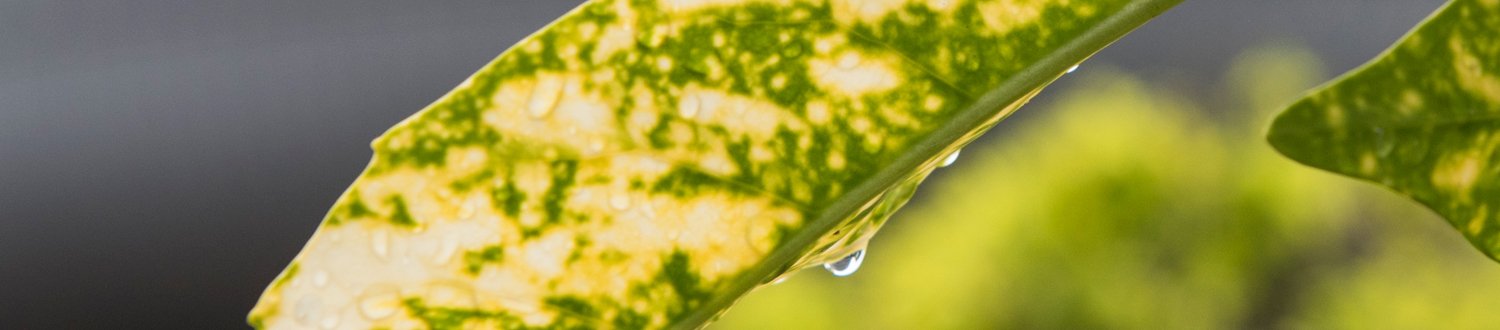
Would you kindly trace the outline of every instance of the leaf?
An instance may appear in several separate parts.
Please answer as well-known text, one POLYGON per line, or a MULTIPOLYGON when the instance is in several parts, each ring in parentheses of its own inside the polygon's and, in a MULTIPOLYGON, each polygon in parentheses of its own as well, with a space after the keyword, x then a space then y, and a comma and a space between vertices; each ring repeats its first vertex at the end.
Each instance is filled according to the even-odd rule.
POLYGON ((778 1, 773 0, 590 1, 507 51, 447 95, 374 141, 373 162, 334 207, 303 251, 265 293, 249 317, 256 327, 520 328, 567 327, 655 328, 704 325, 748 291, 792 270, 837 260, 858 250, 941 161, 1013 111, 1067 69, 1180 0, 778 1))
POLYGON ((1500 25, 1500 0, 1454 0, 1443 7, 1382 56, 1295 103, 1275 119, 1267 140, 1282 154, 1304 164, 1380 184, 1423 204, 1440 214, 1469 239, 1470 243, 1492 258, 1500 258, 1500 184, 1500 152, 1500 51, 1500 36, 1494 28, 1500 25))

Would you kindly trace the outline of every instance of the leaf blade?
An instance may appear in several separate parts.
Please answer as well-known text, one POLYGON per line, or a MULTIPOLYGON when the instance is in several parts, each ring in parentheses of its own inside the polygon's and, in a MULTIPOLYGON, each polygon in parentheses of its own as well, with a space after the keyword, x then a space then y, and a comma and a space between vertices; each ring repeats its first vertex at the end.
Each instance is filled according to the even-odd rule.
POLYGON ((1477 249, 1493 259, 1500 258, 1500 231, 1494 211, 1489 209, 1500 189, 1493 183, 1495 142, 1489 137, 1500 130, 1500 83, 1499 48, 1491 30, 1500 20, 1500 5, 1492 1, 1454 0, 1445 5, 1379 57, 1291 105, 1275 119, 1267 135, 1268 142, 1281 154, 1300 163, 1382 185, 1418 202, 1446 218, 1477 249))
POLYGON ((1013 111, 1062 72, 1178 0, 860 2, 842 1, 589 2, 506 52, 457 89, 375 141, 373 163, 336 206, 289 270, 267 291, 250 318, 257 327, 283 324, 448 327, 485 325, 657 327, 704 324, 747 291, 790 268, 817 263, 861 247, 939 161, 1013 111))

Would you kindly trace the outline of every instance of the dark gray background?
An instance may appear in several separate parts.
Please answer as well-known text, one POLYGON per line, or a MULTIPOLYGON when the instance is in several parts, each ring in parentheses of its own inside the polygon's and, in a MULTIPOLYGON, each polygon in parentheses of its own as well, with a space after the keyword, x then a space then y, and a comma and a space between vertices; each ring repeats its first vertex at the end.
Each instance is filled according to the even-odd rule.
MULTIPOLYGON (((93 2, 33 0, 0 2, 0 328, 237 328, 263 288, 297 252, 328 207, 369 160, 368 142, 394 123, 431 102, 512 43, 576 5, 577 1, 163 1, 93 2)), ((1106 65, 1179 86, 1187 93, 1212 92, 1229 60, 1249 46, 1280 42, 1307 45, 1339 73, 1376 55, 1442 2, 1438 0, 1250 1, 1190 0, 1099 54, 1085 66, 1106 65)), ((1001 126, 1024 125, 1026 110, 1001 126)))

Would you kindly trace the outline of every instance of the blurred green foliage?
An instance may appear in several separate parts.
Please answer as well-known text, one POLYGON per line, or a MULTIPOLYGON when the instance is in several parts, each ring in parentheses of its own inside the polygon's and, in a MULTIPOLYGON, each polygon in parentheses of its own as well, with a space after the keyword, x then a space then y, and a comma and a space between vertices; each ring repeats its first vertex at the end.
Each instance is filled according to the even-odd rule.
POLYGON ((1303 167, 1275 155, 1259 138, 1271 112, 1323 77, 1318 61, 1305 51, 1284 47, 1255 50, 1244 55, 1227 71, 1225 88, 1222 99, 1202 103, 1228 106, 1213 119, 1187 96, 1101 67, 1089 67, 1067 78, 1074 81, 1050 104, 1034 104, 1022 125, 1002 125, 992 143, 971 146, 956 165, 918 191, 919 197, 873 242, 863 270, 849 278, 835 278, 815 268, 780 284, 764 287, 745 298, 711 328, 725 329, 842 328, 875 329, 988 328, 1477 328, 1499 324, 1500 267, 1466 245, 1463 238, 1430 212, 1375 187, 1303 167))

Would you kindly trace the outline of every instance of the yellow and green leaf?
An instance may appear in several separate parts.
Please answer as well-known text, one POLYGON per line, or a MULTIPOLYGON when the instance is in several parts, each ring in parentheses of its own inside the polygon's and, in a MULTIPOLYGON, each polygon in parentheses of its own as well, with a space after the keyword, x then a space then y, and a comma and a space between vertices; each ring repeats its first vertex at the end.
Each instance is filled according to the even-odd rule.
POLYGON ((1290 106, 1272 125, 1267 139, 1282 154, 1304 164, 1380 184, 1420 202, 1443 216, 1479 249, 1492 258, 1500 258, 1500 32, 1500 0, 1455 0, 1447 4, 1382 56, 1290 106))
POLYGON ((792 270, 838 260, 859 250, 943 159, 1011 113, 1071 66, 1181 0, 592 0, 511 48, 444 97, 375 140, 373 162, 334 207, 303 251, 264 294, 249 319, 257 327, 421 328, 690 327, 706 323, 747 292, 792 270))

